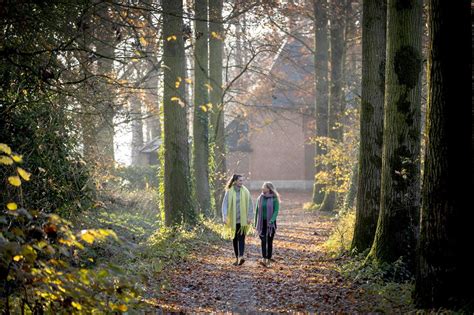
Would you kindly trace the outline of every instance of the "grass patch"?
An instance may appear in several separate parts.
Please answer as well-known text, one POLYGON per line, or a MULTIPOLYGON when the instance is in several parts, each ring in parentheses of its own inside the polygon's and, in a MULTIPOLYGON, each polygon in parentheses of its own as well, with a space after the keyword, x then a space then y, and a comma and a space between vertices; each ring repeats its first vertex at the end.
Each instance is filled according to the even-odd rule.
POLYGON ((321 245, 321 248, 331 256, 339 256, 349 251, 351 246, 353 234, 355 223, 355 211, 348 211, 336 217, 337 222, 330 236, 326 242, 321 245))
POLYGON ((312 202, 307 202, 303 204, 303 209, 306 211, 317 211, 319 209, 320 205, 321 204, 316 204, 312 202))
POLYGON ((411 277, 400 280, 399 274, 406 274, 405 266, 402 261, 398 261, 392 264, 386 264, 380 265, 366 261, 367 251, 356 256, 349 257, 341 264, 339 264, 339 272, 353 283, 359 287, 359 291, 363 297, 361 300, 370 301, 370 304, 364 305, 367 312, 396 313, 400 313, 415 312, 416 310, 412 297, 412 293, 414 289, 414 279, 411 277))
POLYGON ((164 271, 176 264, 183 261, 199 247, 223 242, 228 238, 228 234, 223 225, 212 220, 200 217, 197 224, 192 228, 187 229, 180 227, 171 228, 164 226, 160 220, 160 212, 157 205, 156 192, 152 190, 144 190, 132 192, 122 191, 118 194, 110 194, 103 197, 103 202, 99 208, 84 212, 78 217, 74 219, 74 225, 78 230, 96 228, 113 230, 117 236, 117 240, 109 239, 94 243, 87 251, 82 260, 82 266, 98 270, 104 266, 112 266, 133 281, 144 305, 135 305, 135 309, 144 310, 153 309, 154 306, 145 302, 151 297, 162 289, 166 288, 167 282, 166 277, 162 276, 164 271))

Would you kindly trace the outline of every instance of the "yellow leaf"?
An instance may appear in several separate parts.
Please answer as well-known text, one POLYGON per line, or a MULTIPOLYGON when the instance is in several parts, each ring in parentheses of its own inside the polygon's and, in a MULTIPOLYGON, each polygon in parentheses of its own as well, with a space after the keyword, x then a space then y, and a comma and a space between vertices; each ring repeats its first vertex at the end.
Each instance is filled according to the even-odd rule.
POLYGON ((118 305, 117 308, 119 311, 125 312, 129 309, 128 308, 126 305, 122 304, 120 305, 118 305))
POLYGON ((16 203, 12 202, 8 203, 7 206, 8 210, 14 211, 18 209, 16 208, 18 208, 16 203))
POLYGON ((208 91, 209 92, 213 90, 213 89, 211 85, 207 83, 205 84, 203 84, 207 87, 208 91))
POLYGON ((192 83, 192 79, 190 78, 185 78, 186 83, 191 84, 192 83))
POLYGON ((19 261, 24 257, 21 255, 17 255, 13 257, 13 260, 18 262, 19 261))
POLYGON ((80 304, 76 302, 72 302, 71 305, 78 310, 81 310, 82 308, 81 304, 80 304))
POLYGON ((144 37, 140 37, 139 40, 142 46, 146 46, 147 44, 147 42, 144 37))
POLYGON ((30 173, 19 167, 17 167, 18 174, 26 181, 29 181, 30 179, 31 173, 30 173))
POLYGON ((91 244, 94 242, 95 237, 90 233, 86 231, 82 231, 82 233, 81 238, 88 243, 91 244))
POLYGON ((11 154, 11 148, 7 145, 3 143, 0 143, 0 151, 5 153, 9 155, 11 154))
POLYGON ((8 176, 8 180, 11 185, 18 187, 21 185, 21 181, 19 177, 17 176, 10 176, 9 178, 8 176))
POLYGON ((203 110, 201 111, 207 112, 207 108, 204 104, 203 106, 201 106, 199 107, 203 110))
POLYGON ((170 35, 172 36, 167 37, 167 41, 175 40, 178 38, 174 35, 170 35))
POLYGON ((19 155, 13 154, 15 155, 12 155, 13 160, 18 163, 20 163, 24 160, 22 160, 22 156, 20 155, 19 155))
POLYGON ((175 83, 175 88, 179 88, 180 84, 182 80, 181 77, 178 77, 176 82, 175 83))
POLYGON ((222 38, 219 34, 219 33, 213 31, 212 33, 211 31, 211 37, 213 38, 222 40, 222 38))
POLYGON ((185 105, 185 104, 179 97, 173 96, 175 97, 171 97, 171 101, 175 101, 179 103, 178 104, 182 107, 186 106, 185 105))
POLYGON ((0 157, 0 164, 7 165, 12 165, 13 163, 13 161, 10 157, 3 155, 1 156, 0 157))
POLYGON ((132 58, 131 61, 133 62, 137 62, 140 60, 136 58, 132 58))

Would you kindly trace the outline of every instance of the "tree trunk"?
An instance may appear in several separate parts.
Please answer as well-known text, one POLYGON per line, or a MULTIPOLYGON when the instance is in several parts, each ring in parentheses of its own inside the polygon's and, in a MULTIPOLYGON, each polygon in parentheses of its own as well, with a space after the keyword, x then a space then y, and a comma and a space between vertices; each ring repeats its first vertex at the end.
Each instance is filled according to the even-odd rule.
POLYGON ((103 166, 113 166, 114 158, 114 119, 115 115, 114 92, 112 86, 107 82, 107 78, 112 78, 113 72, 113 65, 115 49, 115 33, 112 26, 111 18, 109 14, 109 3, 98 3, 97 15, 100 17, 100 23, 97 27, 97 34, 96 47, 99 58, 97 62, 97 71, 99 83, 97 86, 100 90, 96 92, 101 96, 97 106, 99 116, 98 123, 95 130, 98 148, 97 150, 98 156, 96 157, 103 166))
MULTIPOLYGON (((331 0, 331 25, 330 29, 331 39, 331 49, 330 54, 331 62, 330 93, 328 113, 328 137, 341 142, 343 139, 342 114, 342 109, 344 105, 342 86, 343 86, 343 67, 344 45, 344 18, 340 11, 346 5, 338 3, 335 0, 331 0)), ((332 191, 325 192, 325 194, 323 202, 319 210, 328 212, 334 210, 336 206, 336 192, 332 191)))
POLYGON ((379 1, 375 0, 364 0, 363 5, 362 32, 362 93, 360 119, 359 175, 358 184, 358 191, 356 207, 356 220, 351 248, 363 252, 372 245, 377 225, 380 205, 382 158, 383 126, 383 116, 385 81, 386 24, 387 7, 386 0, 379 1))
POLYGON ((210 39, 209 64, 211 92, 210 93, 210 98, 212 106, 212 127, 214 134, 214 157, 215 169, 213 182, 214 184, 215 216, 220 218, 222 200, 224 192, 226 179, 226 155, 224 127, 224 117, 225 113, 224 108, 222 83, 223 85, 223 62, 224 32, 222 18, 223 0, 209 0, 209 10, 210 21, 209 25, 210 39))
MULTIPOLYGON (((328 98, 329 94, 328 81, 329 42, 328 29, 327 0, 314 0, 315 27, 315 85, 316 97, 315 102, 316 124, 316 137, 327 137, 328 133, 328 98)), ((313 203, 317 204, 321 204, 324 198, 323 185, 316 182, 315 179, 313 190, 313 203)), ((319 156, 326 153, 321 145, 316 144, 316 149, 315 156, 319 156)), ((321 166, 317 165, 315 169, 316 174, 323 170, 321 166)))
POLYGON ((472 285, 468 276, 472 273, 472 261, 468 270, 463 271, 461 266, 466 266, 469 259, 464 252, 473 244, 462 246, 462 242, 469 243, 471 235, 463 236, 467 231, 463 224, 462 220, 472 223, 463 212, 472 210, 469 185, 465 183, 459 175, 465 173, 470 159, 465 150, 469 140, 466 135, 460 135, 459 128, 465 120, 468 125, 469 114, 460 108, 452 107, 459 102, 458 96, 468 90, 469 68, 465 66, 465 60, 459 54, 453 59, 451 51, 468 52, 467 42, 451 40, 453 35, 466 29, 468 7, 460 2, 453 3, 437 0, 430 0, 429 7, 430 50, 428 64, 429 81, 428 86, 428 100, 426 130, 427 136, 426 143, 422 197, 421 223, 416 276, 415 297, 417 305, 423 308, 449 308, 460 307, 466 302, 466 298, 472 298, 472 291, 465 289, 472 285))
POLYGON ((183 28, 183 5, 182 0, 163 0, 162 4, 163 12, 163 47, 164 79, 163 101, 164 105, 164 194, 165 225, 170 226, 185 223, 194 223, 195 215, 189 180, 190 176, 188 138, 188 128, 186 106, 183 101, 185 97, 185 85, 176 83, 185 76, 185 60, 184 41, 182 32, 183 28))
POLYGON ((421 50, 422 24, 422 0, 404 1, 388 0, 386 81, 384 117, 382 176, 380 213, 374 241, 369 257, 378 262, 393 263, 402 257, 408 271, 413 271, 417 229, 419 218, 420 188, 420 135, 422 59, 421 50))
POLYGON ((131 117, 132 120, 131 125, 132 132, 131 153, 132 165, 141 165, 142 163, 139 150, 144 145, 143 133, 142 106, 138 95, 131 95, 130 99, 131 117))
POLYGON ((195 26, 196 38, 194 52, 194 70, 195 74, 194 91, 194 123, 193 128, 194 150, 194 159, 193 163, 194 173, 195 189, 199 211, 209 215, 210 207, 209 170, 209 130, 208 126, 209 122, 208 113, 207 114, 209 100, 208 85, 209 87, 208 71, 209 67, 208 54, 208 42, 209 34, 207 22, 208 20, 208 7, 207 0, 195 0, 195 26))
POLYGON ((355 163, 352 169, 351 180, 348 192, 347 193, 344 200, 344 205, 343 207, 344 211, 350 211, 354 206, 354 201, 356 200, 358 189, 358 179, 359 175, 358 170, 358 163, 355 163))

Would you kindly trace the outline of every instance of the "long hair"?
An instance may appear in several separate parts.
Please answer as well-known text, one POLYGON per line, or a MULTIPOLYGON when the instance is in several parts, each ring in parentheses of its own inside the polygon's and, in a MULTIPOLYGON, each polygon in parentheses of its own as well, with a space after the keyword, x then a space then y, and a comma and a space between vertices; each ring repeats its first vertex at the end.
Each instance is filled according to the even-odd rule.
POLYGON ((268 189, 269 189, 269 191, 275 195, 279 202, 281 201, 280 196, 278 192, 273 184, 274 183, 269 182, 265 182, 263 185, 268 189))
POLYGON ((233 185, 235 181, 239 179, 240 177, 244 177, 242 175, 238 174, 233 174, 231 178, 228 181, 226 185, 226 189, 230 189, 233 185))

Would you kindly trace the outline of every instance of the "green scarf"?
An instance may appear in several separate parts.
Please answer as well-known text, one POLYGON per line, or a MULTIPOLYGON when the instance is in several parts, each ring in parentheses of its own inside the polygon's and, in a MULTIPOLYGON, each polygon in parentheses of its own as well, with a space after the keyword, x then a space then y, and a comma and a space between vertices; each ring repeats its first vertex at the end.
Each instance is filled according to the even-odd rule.
MULTIPOLYGON (((248 225, 247 219, 247 215, 249 210, 248 208, 250 197, 250 191, 245 187, 243 185, 240 189, 240 230, 239 232, 243 234, 248 234, 248 233, 252 225, 248 225)), ((231 187, 228 192, 228 204, 227 225, 234 234, 236 230, 236 203, 237 193, 234 187, 231 187)))

